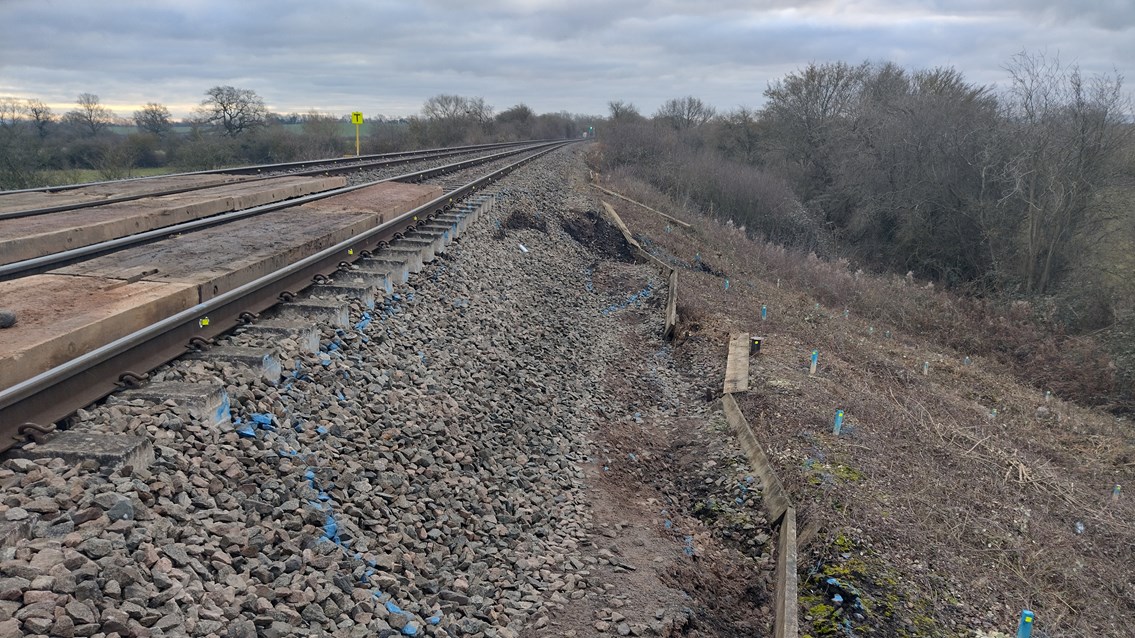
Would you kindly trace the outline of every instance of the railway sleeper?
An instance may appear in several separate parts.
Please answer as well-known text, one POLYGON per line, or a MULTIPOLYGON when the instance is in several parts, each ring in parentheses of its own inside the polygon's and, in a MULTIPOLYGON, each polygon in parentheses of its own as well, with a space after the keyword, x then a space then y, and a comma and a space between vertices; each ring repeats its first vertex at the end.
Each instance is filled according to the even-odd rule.
POLYGON ((320 341, 320 332, 316 326, 307 322, 282 319, 266 319, 237 328, 236 334, 245 334, 255 337, 264 337, 276 342, 286 339, 294 340, 302 351, 314 354, 319 351, 320 341))
POLYGON ((335 282, 317 284, 310 289, 313 297, 322 299, 335 298, 356 299, 363 303, 368 310, 374 310, 377 301, 383 298, 376 291, 376 286, 365 283, 335 282))
POLYGON ((402 284, 407 282, 410 273, 407 260, 396 258, 390 255, 383 254, 376 257, 359 259, 355 264, 356 268, 351 270, 351 274, 362 273, 364 277, 368 273, 386 276, 392 284, 402 284))
POLYGON ((278 382, 282 374, 282 364, 277 351, 264 348, 220 345, 212 347, 207 350, 187 355, 187 359, 217 363, 225 363, 238 366, 245 367, 258 374, 267 381, 274 384, 278 382))
POLYGON ((349 303, 339 300, 305 299, 299 299, 275 307, 276 318, 282 319, 326 322, 337 327, 346 328, 349 324, 349 303))

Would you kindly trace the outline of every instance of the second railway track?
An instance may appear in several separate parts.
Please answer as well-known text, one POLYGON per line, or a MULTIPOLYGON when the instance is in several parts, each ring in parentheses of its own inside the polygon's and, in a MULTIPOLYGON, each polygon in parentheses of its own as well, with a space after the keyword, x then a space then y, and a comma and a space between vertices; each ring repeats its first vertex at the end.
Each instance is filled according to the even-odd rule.
POLYGON ((0 280, 31 274, 133 245, 159 240, 169 235, 194 231, 239 219, 342 194, 361 187, 383 181, 421 182, 491 162, 501 162, 527 150, 548 146, 548 142, 492 149, 488 153, 465 157, 466 151, 457 153, 458 158, 430 156, 421 168, 409 172, 393 167, 351 172, 349 178, 322 177, 302 179, 293 175, 259 178, 253 185, 248 182, 195 184, 193 195, 174 194, 162 196, 130 194, 86 201, 79 207, 47 216, 33 215, 0 220, 0 280))
POLYGON ((388 253, 374 264, 390 266, 387 277, 397 277, 396 260, 414 266, 414 250, 430 252, 458 221, 447 214, 463 200, 519 166, 561 146, 562 142, 519 153, 492 154, 489 167, 473 168, 485 158, 471 159, 406 175, 403 179, 417 184, 382 183, 349 187, 334 196, 300 206, 294 200, 274 216, 247 218, 208 230, 173 236, 158 241, 40 275, 0 283, 8 298, 24 298, 22 330, 0 332, 0 369, 0 450, 18 444, 83 406, 110 393, 131 378, 186 352, 188 347, 226 331, 298 290, 383 246, 388 253), (93 305, 100 294, 108 306, 93 305), (430 183, 439 180, 448 182, 446 189, 430 183))

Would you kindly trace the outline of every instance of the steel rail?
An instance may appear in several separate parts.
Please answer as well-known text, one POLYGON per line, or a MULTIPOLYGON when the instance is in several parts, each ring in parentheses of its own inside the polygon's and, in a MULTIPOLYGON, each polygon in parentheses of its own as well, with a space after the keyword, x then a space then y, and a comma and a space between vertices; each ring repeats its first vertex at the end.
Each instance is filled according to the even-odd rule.
MULTIPOLYGON (((16 262, 0 265, 0 281, 44 272, 50 269, 131 246, 159 240, 174 234, 189 232, 253 216, 287 208, 350 192, 385 182, 396 181, 420 182, 431 177, 525 152, 533 147, 503 151, 492 155, 478 157, 375 181, 343 187, 286 200, 180 223, 93 244, 16 262)), ((537 149, 558 142, 540 144, 537 149)))
MULTIPOLYGON (((0 220, 15 219, 96 207, 150 198, 216 188, 230 184, 212 184, 205 185, 196 184, 168 188, 156 191, 142 193, 124 194, 94 201, 77 202, 24 210, 0 212, 0 220)), ((441 152, 421 153, 411 156, 380 160, 372 162, 327 168, 315 168, 303 171, 297 171, 282 175, 264 175, 231 184, 245 184, 274 179, 279 177, 321 175, 350 172, 356 170, 397 165, 464 154, 472 151, 462 150, 458 151, 450 150, 441 152)), ((493 147, 508 146, 515 146, 519 144, 506 144, 493 147)), ((484 148, 480 150, 494 150, 491 148, 484 148)))
POLYGON ((440 147, 347 157, 306 160, 268 164, 213 169, 156 175, 118 180, 111 180, 10 190, 0 190, 0 196, 19 193, 42 192, 59 192, 92 186, 138 182, 169 177, 175 177, 218 174, 238 174, 256 171, 271 170, 322 163, 345 163, 353 161, 386 158, 394 158, 423 153, 469 151, 516 145, 556 141, 551 139, 446 147, 440 147))
POLYGON ((198 339, 210 339, 239 325, 243 316, 262 311, 278 303, 285 292, 293 293, 312 285, 315 276, 333 272, 401 232, 451 208, 454 203, 527 163, 572 142, 564 141, 541 149, 506 166, 495 170, 391 220, 248 283, 184 310, 17 384, 0 392, 0 453, 23 442, 26 430, 49 431, 57 421, 119 389, 124 377, 147 372, 192 350, 198 339))

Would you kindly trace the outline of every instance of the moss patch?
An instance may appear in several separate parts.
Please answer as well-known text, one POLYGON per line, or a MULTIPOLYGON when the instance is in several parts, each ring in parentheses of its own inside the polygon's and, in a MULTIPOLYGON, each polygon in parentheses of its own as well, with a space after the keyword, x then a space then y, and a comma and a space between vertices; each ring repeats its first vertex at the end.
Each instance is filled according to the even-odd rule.
POLYGON ((800 590, 800 604, 804 611, 803 635, 818 638, 833 636, 893 636, 901 638, 954 635, 933 615, 936 607, 950 606, 950 601, 930 601, 911 594, 913 587, 908 587, 863 541, 841 533, 833 539, 822 553, 823 557, 803 581, 800 590))

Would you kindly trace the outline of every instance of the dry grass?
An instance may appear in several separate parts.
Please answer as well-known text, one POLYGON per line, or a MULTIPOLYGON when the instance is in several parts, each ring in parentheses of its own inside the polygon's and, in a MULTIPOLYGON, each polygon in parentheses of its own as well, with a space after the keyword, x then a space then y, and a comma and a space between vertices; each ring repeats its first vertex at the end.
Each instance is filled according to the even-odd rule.
MULTIPOLYGON (((1034 308, 965 301, 904 279, 849 272, 846 266, 749 240, 743 231, 693 215, 638 184, 612 184, 611 188, 696 225, 689 232, 667 227, 664 219, 630 205, 618 205, 618 213, 656 256, 680 267, 680 328, 675 358, 693 367, 721 370, 728 333, 741 329, 766 335, 765 349, 753 369, 754 390, 741 399, 742 408, 757 427, 795 498, 806 505, 804 519, 822 524, 821 536, 809 549, 802 590, 807 626, 817 635, 845 630, 833 624, 846 617, 857 635, 959 635, 975 627, 1013 629, 1018 611, 1027 607, 1039 613, 1038 636, 1131 636, 1125 624, 1135 609, 1135 501, 1109 498, 1116 483, 1135 493, 1135 437, 1127 420, 1056 397, 1076 396, 1087 405, 1115 395, 1113 370, 1094 343, 1045 332, 1034 308), (874 608, 861 620, 832 607, 824 580, 831 575, 856 585, 874 608), (846 410, 848 428, 839 438, 830 432, 835 409, 846 410), (814 348, 820 351, 820 372, 809 377, 806 358, 814 348), (769 321, 760 321, 761 305, 768 306, 769 321), (1047 402, 1042 388, 1058 390, 1047 402)), ((720 375, 706 379, 707 389, 720 388, 720 375)))

